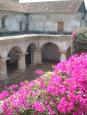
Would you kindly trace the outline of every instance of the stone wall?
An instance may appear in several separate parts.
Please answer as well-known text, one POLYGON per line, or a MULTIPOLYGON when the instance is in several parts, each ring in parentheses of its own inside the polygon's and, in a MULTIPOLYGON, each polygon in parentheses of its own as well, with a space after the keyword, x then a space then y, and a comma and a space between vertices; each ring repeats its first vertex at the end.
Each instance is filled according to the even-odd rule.
POLYGON ((4 32, 2 33, 7 32, 14 32, 25 31, 25 26, 26 18, 24 14, 20 13, 10 12, 0 11, 0 32, 4 32), (4 27, 2 27, 2 21, 4 20, 2 18, 6 18, 4 19, 6 21, 4 22, 3 23, 4 23, 4 27), (20 26, 21 23, 21 27, 20 26), (21 30, 19 29, 21 28, 21 30))

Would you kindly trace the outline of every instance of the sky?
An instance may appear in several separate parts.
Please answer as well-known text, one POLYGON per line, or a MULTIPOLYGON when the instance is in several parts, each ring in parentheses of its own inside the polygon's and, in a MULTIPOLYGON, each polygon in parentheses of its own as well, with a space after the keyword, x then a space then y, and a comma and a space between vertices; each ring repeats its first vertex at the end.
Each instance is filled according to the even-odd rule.
MULTIPOLYGON (((48 1, 55 1, 53 0, 19 0, 20 3, 31 2, 35 2, 48 1)), ((86 5, 86 9, 87 7, 87 0, 84 0, 86 5)), ((57 1, 62 1, 60 0, 54 0, 57 1)))
MULTIPOLYGON (((53 0, 18 0, 23 3, 26 2, 36 2, 47 1, 55 1, 53 0)), ((59 0, 54 0, 57 1, 61 1, 59 0)))

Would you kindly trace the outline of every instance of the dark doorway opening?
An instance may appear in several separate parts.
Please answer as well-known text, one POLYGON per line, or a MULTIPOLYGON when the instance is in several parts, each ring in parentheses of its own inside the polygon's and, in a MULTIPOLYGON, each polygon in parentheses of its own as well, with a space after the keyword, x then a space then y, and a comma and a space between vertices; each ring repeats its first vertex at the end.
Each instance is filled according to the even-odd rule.
POLYGON ((59 48, 53 43, 47 43, 43 46, 42 55, 42 59, 44 63, 50 63, 55 64, 59 62, 60 62, 60 57, 59 48))
POLYGON ((7 71, 8 75, 12 74, 14 71, 18 69, 18 65, 19 55, 21 52, 20 48, 16 47, 14 47, 9 51, 8 56, 9 59, 7 61, 7 71))
POLYGON ((31 63, 32 65, 33 59, 33 52, 36 47, 35 44, 33 44, 33 43, 29 45, 27 49, 27 53, 25 57, 26 61, 26 66, 28 67, 31 63))

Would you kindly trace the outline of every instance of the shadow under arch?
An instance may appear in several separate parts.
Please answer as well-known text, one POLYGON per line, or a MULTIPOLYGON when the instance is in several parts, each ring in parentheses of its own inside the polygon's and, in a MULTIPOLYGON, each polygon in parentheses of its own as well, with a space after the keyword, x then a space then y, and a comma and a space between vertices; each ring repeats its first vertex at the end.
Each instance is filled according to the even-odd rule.
POLYGON ((34 57, 33 52, 36 47, 36 44, 32 43, 27 47, 27 52, 26 50, 27 53, 25 57, 26 63, 27 68, 30 64, 32 64, 33 60, 33 55, 34 57))
POLYGON ((45 44, 44 44, 42 48, 43 49, 42 52, 42 59, 43 63, 50 63, 55 64, 59 62, 60 62, 60 55, 58 46, 54 43, 50 42, 49 42, 45 44))
POLYGON ((11 48, 8 54, 8 58, 9 58, 6 63, 7 63, 7 74, 9 75, 13 73, 14 71, 18 69, 18 63, 20 54, 22 54, 22 51, 20 47, 16 46, 15 46, 11 48))

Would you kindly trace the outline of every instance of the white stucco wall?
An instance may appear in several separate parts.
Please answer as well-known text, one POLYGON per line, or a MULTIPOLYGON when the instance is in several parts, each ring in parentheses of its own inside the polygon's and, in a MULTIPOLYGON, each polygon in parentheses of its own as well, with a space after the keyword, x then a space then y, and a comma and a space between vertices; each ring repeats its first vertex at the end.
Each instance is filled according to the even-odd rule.
POLYGON ((42 14, 30 14, 29 16, 29 20, 28 18, 29 22, 29 30, 32 31, 53 31, 57 32, 58 31, 57 28, 58 28, 57 25, 58 22, 64 22, 64 31, 69 32, 71 32, 75 30, 75 29, 80 27, 81 25, 81 20, 82 14, 78 13, 79 14, 64 14, 50 13, 45 13, 47 14, 44 13, 42 14))
MULTIPOLYGON (((56 23, 60 22, 64 22, 64 31, 67 32, 71 32, 75 30, 77 28, 81 27, 82 19, 82 15, 84 15, 80 13, 72 14, 66 14, 50 13, 44 13, 42 14, 38 13, 36 14, 29 14, 28 20, 29 24, 29 31, 35 31, 48 32, 46 31, 54 32, 58 32, 58 24, 56 23)), ((23 13, 19 13, 11 12, 0 11, 0 32, 5 31, 5 32, 14 31, 19 31, 19 23, 21 20, 22 24, 22 31, 26 30, 25 29, 26 17, 23 13), (1 27, 1 17, 5 16, 3 15, 6 15, 5 24, 5 29, 4 31, 1 27)), ((84 19, 83 22, 84 24, 84 19)))
POLYGON ((26 30, 25 29, 25 19, 26 19, 25 15, 21 13, 7 12, 1 12, 0 10, 0 31, 3 31, 1 27, 1 16, 2 18, 5 14, 6 15, 5 24, 5 29, 6 33, 8 31, 19 31, 19 22, 21 21, 23 23, 22 27, 22 31, 26 30))

